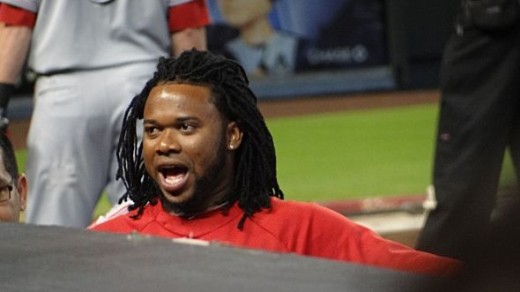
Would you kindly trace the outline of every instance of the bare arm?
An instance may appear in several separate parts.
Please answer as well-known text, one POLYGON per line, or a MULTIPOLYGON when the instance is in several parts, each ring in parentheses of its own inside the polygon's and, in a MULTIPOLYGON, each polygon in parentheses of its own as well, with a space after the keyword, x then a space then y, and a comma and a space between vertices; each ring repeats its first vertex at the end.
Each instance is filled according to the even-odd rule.
POLYGON ((22 26, 7 26, 3 23, 0 23, 0 132, 5 132, 9 124, 9 121, 6 116, 7 109, 10 98, 15 88, 14 84, 17 82, 27 55, 31 38, 32 32, 30 28, 22 26))
POLYGON ((0 83, 15 84, 20 76, 22 68, 26 58, 28 51, 32 34, 32 30, 30 28, 23 26, 7 26, 3 23, 0 23, 0 83))
POLYGON ((197 28, 190 28, 179 31, 172 33, 172 53, 175 57, 179 55, 185 50, 189 50, 193 48, 200 50, 207 50, 206 30, 205 27, 201 27, 197 28))

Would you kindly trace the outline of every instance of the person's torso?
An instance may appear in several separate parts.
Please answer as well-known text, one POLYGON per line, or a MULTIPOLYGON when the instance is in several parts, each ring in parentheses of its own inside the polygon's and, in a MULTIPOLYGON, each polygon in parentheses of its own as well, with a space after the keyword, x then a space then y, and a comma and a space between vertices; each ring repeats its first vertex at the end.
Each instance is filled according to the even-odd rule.
POLYGON ((305 247, 299 245, 306 241, 304 237, 310 235, 299 231, 305 230, 313 211, 312 209, 302 208, 299 203, 277 200, 279 199, 271 199, 273 205, 271 209, 264 209, 254 214, 252 218, 247 219, 242 230, 237 227, 244 213, 236 204, 228 210, 215 210, 202 216, 191 219, 174 216, 164 211, 160 203, 154 206, 148 205, 139 220, 131 219, 133 213, 127 214, 93 227, 94 230, 128 233, 136 232, 144 234, 168 238, 188 238, 209 241, 214 241, 224 244, 250 248, 281 252, 289 252, 304 253, 305 247), (298 224, 288 224, 294 214, 298 214, 298 224))
POLYGON ((171 37, 168 28, 167 16, 169 4, 169 0, 149 0, 145 1, 125 0, 104 1, 86 0, 41 0, 40 3, 31 46, 30 59, 30 67, 38 73, 47 73, 75 70, 86 70, 121 65, 133 62, 155 61, 161 56, 167 56, 170 52, 171 37))

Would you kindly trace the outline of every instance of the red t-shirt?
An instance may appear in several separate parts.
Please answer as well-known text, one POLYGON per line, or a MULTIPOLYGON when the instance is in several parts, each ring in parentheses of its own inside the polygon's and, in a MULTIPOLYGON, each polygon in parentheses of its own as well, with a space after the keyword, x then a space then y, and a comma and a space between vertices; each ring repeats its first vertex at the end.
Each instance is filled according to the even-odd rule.
POLYGON ((171 238, 189 238, 217 242, 241 247, 296 254, 350 262, 432 275, 452 275, 460 269, 460 262, 415 250, 401 244, 384 239, 372 231, 327 208, 311 203, 284 201, 272 198, 272 210, 262 210, 246 221, 243 230, 236 228, 243 212, 236 204, 226 213, 216 210, 192 219, 185 219, 165 212, 160 203, 147 206, 142 216, 137 220, 129 217, 137 212, 134 211, 91 227, 91 230, 128 234, 134 232, 150 235, 171 238))

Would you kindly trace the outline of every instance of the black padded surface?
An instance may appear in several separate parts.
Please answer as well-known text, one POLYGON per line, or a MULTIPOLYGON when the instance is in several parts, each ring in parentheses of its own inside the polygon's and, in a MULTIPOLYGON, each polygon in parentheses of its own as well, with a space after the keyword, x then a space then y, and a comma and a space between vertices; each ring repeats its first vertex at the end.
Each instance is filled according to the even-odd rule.
POLYGON ((0 291, 157 291, 161 290, 178 291, 381 291, 417 291, 424 285, 438 284, 438 279, 376 268, 288 254, 271 253, 254 250, 242 249, 215 244, 204 246, 174 242, 167 239, 109 234, 59 227, 46 227, 20 224, 2 223, 0 227, 0 291))

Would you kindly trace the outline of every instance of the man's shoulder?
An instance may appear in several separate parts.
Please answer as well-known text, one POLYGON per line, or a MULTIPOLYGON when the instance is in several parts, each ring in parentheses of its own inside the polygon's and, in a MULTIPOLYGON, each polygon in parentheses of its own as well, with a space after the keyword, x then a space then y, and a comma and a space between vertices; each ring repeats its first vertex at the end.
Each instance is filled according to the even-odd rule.
POLYGON ((315 202, 295 201, 291 200, 281 200, 277 198, 272 198, 271 201, 272 205, 272 209, 274 212, 286 214, 291 214, 298 217, 303 216, 324 216, 328 217, 331 216, 337 218, 345 218, 344 216, 333 210, 319 204, 315 202))
POLYGON ((129 207, 134 203, 132 201, 128 200, 118 204, 114 205, 107 213, 98 217, 98 219, 91 225, 97 225, 102 223, 113 219, 122 215, 126 215, 129 211, 129 207))
POLYGON ((345 216, 333 210, 314 202, 310 202, 286 200, 282 200, 275 198, 271 198, 272 207, 270 210, 266 210, 261 214, 265 214, 264 219, 268 221, 275 220, 273 221, 289 220, 293 222, 297 220, 301 224, 323 224, 327 225, 332 224, 339 228, 352 228, 357 226, 356 224, 345 216))
POLYGON ((154 206, 150 205, 146 206, 143 213, 140 215, 138 214, 138 210, 128 211, 128 205, 126 206, 118 207, 115 209, 111 210, 112 213, 105 215, 104 219, 99 219, 87 228, 90 230, 112 232, 123 233, 127 233, 135 231, 139 232, 151 221, 153 220, 153 212, 154 206))

